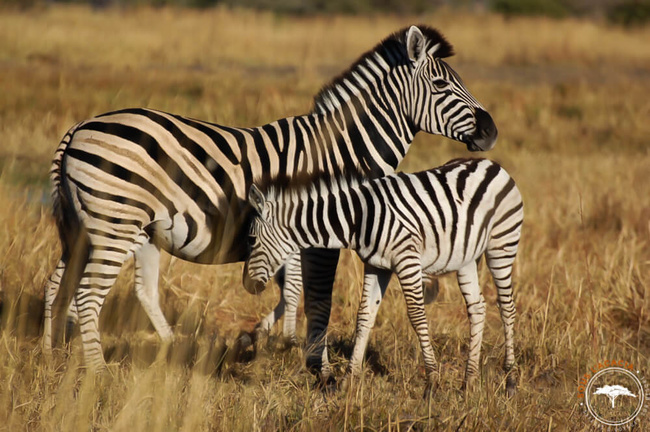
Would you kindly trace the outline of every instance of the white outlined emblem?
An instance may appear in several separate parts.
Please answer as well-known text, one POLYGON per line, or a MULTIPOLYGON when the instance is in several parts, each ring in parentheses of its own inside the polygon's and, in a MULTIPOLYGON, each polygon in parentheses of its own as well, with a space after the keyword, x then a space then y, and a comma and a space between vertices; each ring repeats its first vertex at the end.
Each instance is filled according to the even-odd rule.
POLYGON ((590 371, 594 374, 585 374, 578 389, 578 396, 585 400, 581 404, 591 418, 609 429, 622 430, 647 421, 649 389, 647 383, 639 371, 634 369, 631 363, 617 361, 600 363, 590 371))

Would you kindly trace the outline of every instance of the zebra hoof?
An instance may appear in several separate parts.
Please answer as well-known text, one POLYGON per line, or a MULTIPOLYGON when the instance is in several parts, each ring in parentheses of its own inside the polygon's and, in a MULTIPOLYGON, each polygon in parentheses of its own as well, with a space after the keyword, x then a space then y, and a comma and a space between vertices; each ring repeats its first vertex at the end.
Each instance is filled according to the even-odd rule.
POLYGON ((254 345, 256 339, 256 333, 252 333, 244 332, 242 331, 239 336, 238 335, 237 342, 238 346, 242 349, 246 349, 254 345))
POLYGON ((256 336, 255 332, 250 333, 242 331, 237 338, 234 346, 235 358, 236 362, 246 363, 251 361, 255 358, 257 351, 255 341, 256 343, 256 336))

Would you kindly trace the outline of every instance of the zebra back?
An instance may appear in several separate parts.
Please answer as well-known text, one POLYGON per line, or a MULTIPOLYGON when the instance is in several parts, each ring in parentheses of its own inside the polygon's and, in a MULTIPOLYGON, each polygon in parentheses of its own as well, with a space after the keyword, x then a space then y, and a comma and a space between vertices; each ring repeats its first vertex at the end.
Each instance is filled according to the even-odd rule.
POLYGON ((249 199, 257 214, 249 233, 257 240, 249 261, 249 270, 257 263, 275 263, 262 272, 269 278, 292 252, 305 248, 353 248, 363 260, 377 267, 390 269, 391 264, 399 260, 399 254, 407 250, 415 250, 422 255, 422 264, 428 273, 442 273, 456 270, 483 254, 489 246, 496 250, 518 240, 523 214, 523 202, 514 181, 499 164, 485 159, 457 159, 437 168, 412 174, 398 173, 370 180, 353 177, 341 177, 334 183, 327 179, 300 186, 272 186, 263 192, 252 186, 249 199))

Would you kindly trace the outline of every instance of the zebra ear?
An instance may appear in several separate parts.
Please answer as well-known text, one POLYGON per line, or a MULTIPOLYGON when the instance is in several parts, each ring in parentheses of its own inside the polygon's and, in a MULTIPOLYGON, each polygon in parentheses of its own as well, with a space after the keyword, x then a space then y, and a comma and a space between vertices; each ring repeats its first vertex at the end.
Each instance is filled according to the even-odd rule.
POLYGON ((262 215, 265 202, 265 197, 254 183, 249 190, 248 199, 249 203, 258 214, 258 215, 262 215))
POLYGON ((407 32, 406 43, 407 51, 409 58, 414 64, 418 64, 424 59, 426 55, 425 46, 425 40, 424 36, 419 28, 415 26, 411 26, 407 32))

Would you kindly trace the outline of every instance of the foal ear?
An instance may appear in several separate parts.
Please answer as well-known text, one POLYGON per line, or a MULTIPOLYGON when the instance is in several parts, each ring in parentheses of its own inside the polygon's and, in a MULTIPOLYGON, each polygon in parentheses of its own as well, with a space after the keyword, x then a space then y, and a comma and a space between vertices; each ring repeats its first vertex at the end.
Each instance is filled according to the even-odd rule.
POLYGON ((415 64, 419 63, 426 57, 425 44, 425 38, 420 29, 416 26, 411 26, 407 32, 406 39, 406 46, 408 55, 410 60, 415 64))
POLYGON ((265 202, 265 197, 254 183, 249 189, 248 198, 249 203, 257 213, 258 215, 262 215, 263 209, 265 202))

